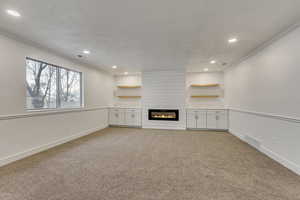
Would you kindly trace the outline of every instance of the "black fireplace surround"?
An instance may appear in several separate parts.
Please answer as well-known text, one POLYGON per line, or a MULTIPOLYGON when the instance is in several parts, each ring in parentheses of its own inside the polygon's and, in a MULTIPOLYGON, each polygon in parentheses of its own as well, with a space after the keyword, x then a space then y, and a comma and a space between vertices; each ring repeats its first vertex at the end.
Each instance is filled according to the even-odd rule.
POLYGON ((148 112, 148 120, 156 120, 173 121, 179 121, 179 110, 161 109, 149 109, 148 112))

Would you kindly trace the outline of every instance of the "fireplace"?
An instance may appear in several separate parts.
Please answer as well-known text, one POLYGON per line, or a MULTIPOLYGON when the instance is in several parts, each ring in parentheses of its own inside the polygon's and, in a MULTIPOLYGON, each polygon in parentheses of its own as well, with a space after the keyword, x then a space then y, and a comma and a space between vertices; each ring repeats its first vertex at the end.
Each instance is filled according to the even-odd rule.
POLYGON ((157 120, 174 121, 179 121, 179 110, 160 109, 149 109, 148 112, 148 119, 151 120, 157 120))

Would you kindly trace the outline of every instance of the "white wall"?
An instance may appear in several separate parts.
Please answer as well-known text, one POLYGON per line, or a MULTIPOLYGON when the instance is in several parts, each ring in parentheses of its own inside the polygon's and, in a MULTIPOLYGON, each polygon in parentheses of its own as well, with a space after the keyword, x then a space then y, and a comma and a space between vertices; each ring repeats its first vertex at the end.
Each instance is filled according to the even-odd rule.
POLYGON ((220 108, 224 107, 224 73, 222 72, 217 72, 199 73, 191 72, 186 74, 186 103, 187 107, 191 107, 195 108, 200 107, 210 108, 211 107, 220 108), (211 87, 203 88, 191 87, 189 86, 193 84, 220 84, 220 87, 211 87), (191 95, 218 95, 221 97, 217 98, 191 98, 191 95))
POLYGON ((151 128, 174 129, 186 129, 185 99, 185 93, 186 75, 184 71, 154 71, 150 72, 143 72, 142 77, 143 88, 142 93, 142 107, 143 111, 142 116, 142 124, 143 128, 151 128), (179 121, 156 121, 148 120, 148 109, 152 109, 179 109, 179 121))
POLYGON ((230 115, 230 132, 239 136, 248 142, 255 141, 257 148, 296 172, 300 173, 300 147, 299 143, 300 139, 300 108, 299 104, 300 100, 299 86, 300 80, 300 58, 299 54, 300 50, 300 28, 297 28, 283 37, 240 64, 234 67, 229 68, 225 73, 225 95, 226 105, 231 108, 230 115))
POLYGON ((113 101, 113 77, 101 71, 79 65, 46 51, 0 35, 0 85, 1 89, 0 96, 1 101, 0 108, 0 166, 13 160, 18 159, 60 143, 89 133, 107 126, 107 111, 106 107, 111 105, 113 101), (83 72, 84 82, 84 92, 85 110, 83 109, 79 112, 70 112, 46 114, 41 115, 37 114, 29 114, 25 109, 26 96, 25 81, 25 58, 30 57, 83 72))
POLYGON ((128 107, 141 107, 141 98, 125 98, 127 99, 122 98, 118 98, 118 96, 141 96, 142 94, 142 89, 144 88, 125 88, 127 89, 121 88, 116 87, 118 86, 122 86, 127 85, 131 86, 142 85, 141 76, 141 74, 138 74, 134 75, 119 75, 114 77, 115 84, 114 93, 114 104, 115 106, 128 107))

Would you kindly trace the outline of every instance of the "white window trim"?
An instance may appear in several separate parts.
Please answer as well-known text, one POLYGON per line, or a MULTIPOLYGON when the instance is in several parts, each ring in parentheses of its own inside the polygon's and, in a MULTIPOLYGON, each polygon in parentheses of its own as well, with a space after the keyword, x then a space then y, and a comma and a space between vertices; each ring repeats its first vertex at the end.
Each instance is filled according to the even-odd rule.
POLYGON ((25 59, 25 81, 27 81, 27 76, 26 72, 27 68, 27 63, 26 61, 29 60, 42 63, 45 64, 55 67, 58 69, 63 69, 79 73, 80 75, 80 105, 81 106, 68 108, 64 107, 57 107, 57 105, 56 104, 56 108, 48 108, 36 109, 28 108, 26 102, 25 103, 25 110, 28 112, 34 113, 39 112, 48 112, 63 111, 61 112, 68 111, 75 111, 83 109, 85 109, 84 96, 84 82, 83 78, 84 76, 83 72, 76 70, 68 68, 53 64, 40 60, 29 57, 26 57, 25 59))

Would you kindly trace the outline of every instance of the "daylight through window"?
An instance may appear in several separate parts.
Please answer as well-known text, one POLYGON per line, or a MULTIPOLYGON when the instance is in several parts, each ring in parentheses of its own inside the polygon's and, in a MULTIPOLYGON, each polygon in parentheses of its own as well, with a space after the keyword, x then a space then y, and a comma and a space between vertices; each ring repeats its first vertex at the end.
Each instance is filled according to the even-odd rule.
POLYGON ((30 58, 26 58, 26 83, 27 99, 26 103, 27 109, 44 109, 67 108, 80 108, 82 105, 82 76, 81 72, 78 72, 46 63, 41 61, 35 60, 30 58))

